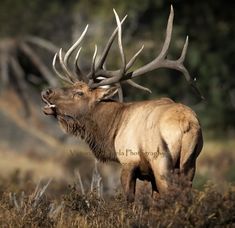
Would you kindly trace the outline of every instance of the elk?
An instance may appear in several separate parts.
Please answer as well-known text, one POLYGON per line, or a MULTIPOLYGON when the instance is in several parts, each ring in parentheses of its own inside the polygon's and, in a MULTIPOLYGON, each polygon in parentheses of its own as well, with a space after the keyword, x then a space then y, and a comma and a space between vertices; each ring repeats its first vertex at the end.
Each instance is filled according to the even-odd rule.
POLYGON ((131 80, 136 77, 160 68, 168 68, 181 71, 198 94, 201 94, 183 63, 187 52, 188 40, 187 37, 180 58, 176 60, 170 60, 166 57, 171 39, 174 12, 171 6, 164 43, 160 53, 154 60, 134 71, 129 71, 143 47, 127 63, 122 44, 122 24, 126 17, 121 20, 114 9, 117 26, 111 35, 98 61, 97 60, 97 46, 92 59, 91 68, 89 74, 84 74, 77 63, 81 49, 80 45, 87 31, 88 25, 78 40, 65 54, 62 49, 54 55, 53 68, 56 74, 69 85, 65 87, 43 90, 41 96, 46 105, 43 109, 44 113, 56 117, 64 132, 83 138, 97 159, 103 161, 114 161, 122 164, 121 183, 128 201, 133 203, 135 195, 136 179, 151 181, 153 191, 157 191, 161 194, 167 193, 171 184, 170 177, 175 169, 180 169, 180 174, 192 181, 194 177, 197 158, 202 149, 203 143, 202 133, 199 121, 195 113, 188 107, 167 98, 126 103, 122 101, 122 89, 121 85, 124 81, 137 88, 149 91, 148 89, 131 80), (119 70, 107 70, 104 65, 111 46, 116 36, 118 36, 118 45, 122 63, 119 70), (74 59, 74 69, 69 68, 70 55, 80 46, 74 59), (120 101, 116 101, 111 98, 118 92, 120 101), (60 71, 56 66, 59 59, 60 71))

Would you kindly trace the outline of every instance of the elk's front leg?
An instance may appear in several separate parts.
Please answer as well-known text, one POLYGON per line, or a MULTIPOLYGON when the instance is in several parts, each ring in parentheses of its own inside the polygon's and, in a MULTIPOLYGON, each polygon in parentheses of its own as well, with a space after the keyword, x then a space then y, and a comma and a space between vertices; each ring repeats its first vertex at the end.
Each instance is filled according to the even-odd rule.
POLYGON ((136 179, 136 168, 137 170, 136 164, 126 164, 124 165, 123 165, 121 173, 121 183, 128 202, 134 202, 135 197, 136 179))

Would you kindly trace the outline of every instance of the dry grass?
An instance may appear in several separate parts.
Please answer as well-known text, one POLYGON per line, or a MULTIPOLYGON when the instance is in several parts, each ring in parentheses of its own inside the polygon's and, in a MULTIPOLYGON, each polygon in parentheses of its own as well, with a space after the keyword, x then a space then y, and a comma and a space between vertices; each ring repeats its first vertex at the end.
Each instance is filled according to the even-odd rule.
POLYGON ((14 179, 10 179, 11 185, 5 186, 7 180, 0 180, 5 183, 0 190, 0 226, 3 227, 216 227, 220 226, 227 227, 231 227, 235 225, 235 188, 230 186, 223 192, 218 191, 215 186, 209 185, 202 191, 189 188, 187 182, 182 180, 176 182, 177 176, 174 180, 175 184, 167 195, 158 196, 153 200, 147 192, 145 187, 141 190, 138 198, 134 204, 127 204, 121 194, 117 193, 112 198, 104 200, 97 186, 91 191, 82 192, 78 183, 65 189, 63 195, 56 194, 53 182, 47 181, 38 185, 36 188, 27 180, 23 189, 12 192, 12 185, 16 184, 14 179))

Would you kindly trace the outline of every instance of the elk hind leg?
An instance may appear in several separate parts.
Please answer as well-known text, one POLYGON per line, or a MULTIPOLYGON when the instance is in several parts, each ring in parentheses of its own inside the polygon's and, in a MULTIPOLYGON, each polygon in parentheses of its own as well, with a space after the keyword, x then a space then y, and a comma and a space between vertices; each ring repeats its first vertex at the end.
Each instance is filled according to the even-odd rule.
POLYGON ((184 135, 182 139, 182 146, 180 160, 180 171, 181 175, 185 176, 190 182, 192 182, 195 174, 196 166, 196 160, 202 149, 203 143, 202 136, 201 132, 196 132, 196 133, 192 131, 193 132, 188 132, 185 134, 184 135))
POLYGON ((160 194, 168 192, 171 182, 173 166, 172 165, 172 160, 165 152, 164 154, 160 154, 157 159, 155 159, 151 162, 152 168, 154 175, 156 183, 157 189, 158 190, 160 194))

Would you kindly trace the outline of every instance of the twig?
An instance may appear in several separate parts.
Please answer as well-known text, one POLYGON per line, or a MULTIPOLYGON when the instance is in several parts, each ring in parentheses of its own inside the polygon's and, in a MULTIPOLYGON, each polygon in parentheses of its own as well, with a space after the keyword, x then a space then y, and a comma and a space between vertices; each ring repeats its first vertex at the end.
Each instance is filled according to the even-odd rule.
POLYGON ((83 184, 80 173, 78 167, 75 171, 75 175, 77 178, 79 182, 80 188, 83 195, 85 195, 84 185, 83 184))

